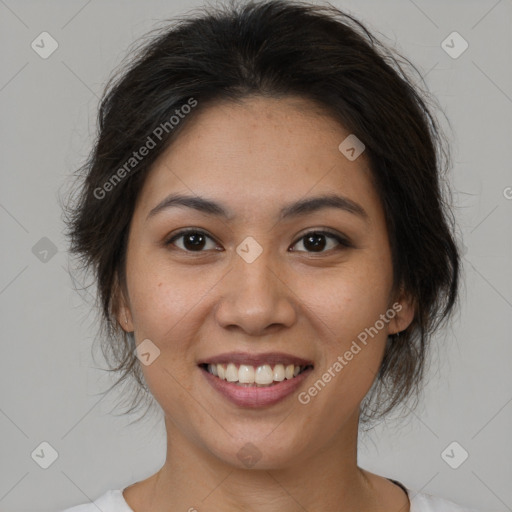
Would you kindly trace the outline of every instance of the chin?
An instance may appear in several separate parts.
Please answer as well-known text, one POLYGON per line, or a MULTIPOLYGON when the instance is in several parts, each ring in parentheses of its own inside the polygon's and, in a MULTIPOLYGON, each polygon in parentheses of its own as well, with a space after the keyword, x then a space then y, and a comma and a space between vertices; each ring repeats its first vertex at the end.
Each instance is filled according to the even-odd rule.
POLYGON ((204 441, 206 447, 210 445, 209 452, 223 463, 240 469, 257 470, 271 470, 282 469, 297 464, 299 458, 303 458, 304 440, 300 440, 288 431, 277 436, 268 435, 276 425, 263 432, 259 429, 252 437, 245 429, 243 437, 231 437, 223 431, 223 440, 211 446, 208 440, 204 441))

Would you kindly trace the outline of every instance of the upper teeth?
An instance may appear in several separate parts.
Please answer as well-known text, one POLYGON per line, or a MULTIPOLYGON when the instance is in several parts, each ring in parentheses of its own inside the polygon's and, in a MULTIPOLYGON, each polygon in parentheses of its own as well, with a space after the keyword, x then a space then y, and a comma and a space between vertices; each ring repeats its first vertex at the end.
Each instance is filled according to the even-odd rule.
POLYGON ((226 364, 208 364, 207 368, 208 372, 220 378, 229 382, 244 384, 253 384, 268 385, 274 382, 280 382, 286 379, 290 379, 298 375, 305 367, 289 364, 291 365, 278 364, 273 367, 268 364, 261 365, 257 367, 242 364, 238 367, 233 363, 226 364))

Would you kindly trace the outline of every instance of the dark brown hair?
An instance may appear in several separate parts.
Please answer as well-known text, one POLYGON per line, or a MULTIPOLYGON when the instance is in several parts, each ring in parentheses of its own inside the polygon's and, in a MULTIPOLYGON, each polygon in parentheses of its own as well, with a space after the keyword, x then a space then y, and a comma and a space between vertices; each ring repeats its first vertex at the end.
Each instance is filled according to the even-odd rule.
POLYGON ((138 194, 154 161, 177 137, 183 127, 202 110, 220 101, 240 101, 252 94, 270 97, 301 96, 321 108, 364 143, 376 190, 384 208, 391 245, 395 290, 402 289, 415 299, 415 314, 412 324, 397 337, 389 337, 378 376, 362 405, 361 422, 379 418, 400 404, 419 395, 432 333, 450 316, 458 297, 460 256, 454 237, 454 219, 448 201, 450 190, 444 186, 444 173, 449 169, 449 152, 430 105, 434 100, 418 84, 422 76, 409 61, 377 40, 358 20, 330 5, 322 6, 292 1, 275 0, 259 2, 230 2, 215 8, 209 7, 166 23, 132 49, 129 59, 107 85, 99 108, 99 134, 87 163, 76 173, 80 184, 64 211, 71 254, 79 256, 80 269, 93 272, 100 303, 102 349, 112 371, 123 372, 114 387, 131 375, 137 384, 130 411, 140 404, 140 392, 150 399, 135 351, 134 335, 125 333, 114 318, 121 289, 126 291, 125 262, 128 232, 138 194), (151 135, 156 146, 129 170, 125 164, 151 135), (197 105, 173 127, 169 120, 193 100, 197 105), (161 126, 167 126, 159 139, 153 135, 161 126))

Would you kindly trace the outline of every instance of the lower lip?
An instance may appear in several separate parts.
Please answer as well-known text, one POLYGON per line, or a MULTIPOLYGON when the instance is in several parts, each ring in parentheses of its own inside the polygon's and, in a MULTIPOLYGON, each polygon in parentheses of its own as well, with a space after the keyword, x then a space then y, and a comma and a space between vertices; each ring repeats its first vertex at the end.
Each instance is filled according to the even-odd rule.
POLYGON ((212 387, 237 406, 241 407, 256 408, 268 406, 278 403, 296 391, 301 384, 312 370, 312 368, 307 369, 294 378, 285 380, 268 387, 259 387, 241 386, 221 379, 208 372, 206 369, 201 368, 201 370, 212 387))

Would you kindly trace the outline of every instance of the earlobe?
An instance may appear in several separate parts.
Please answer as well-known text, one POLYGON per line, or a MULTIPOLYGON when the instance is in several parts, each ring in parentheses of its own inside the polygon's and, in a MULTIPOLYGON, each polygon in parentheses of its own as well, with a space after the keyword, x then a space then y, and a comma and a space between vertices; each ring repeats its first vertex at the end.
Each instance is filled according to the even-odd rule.
POLYGON ((416 307, 414 298, 410 295, 401 290, 399 298, 394 301, 391 307, 394 310, 396 314, 390 322, 389 329, 389 334, 392 335, 403 331, 413 322, 416 307))
POLYGON ((121 293, 120 304, 118 310, 118 314, 116 315, 117 321, 121 328, 127 332, 133 332, 133 323, 131 313, 129 307, 127 306, 124 298, 121 293))
POLYGON ((133 324, 131 314, 128 307, 124 304, 124 300, 123 303, 118 309, 118 311, 115 315, 117 322, 122 329, 127 332, 133 332, 133 324))
POLYGON ((130 309, 128 305, 123 292, 119 286, 116 278, 114 286, 113 294, 112 307, 112 314, 115 318, 118 324, 124 331, 129 332, 133 332, 133 322, 130 309))

